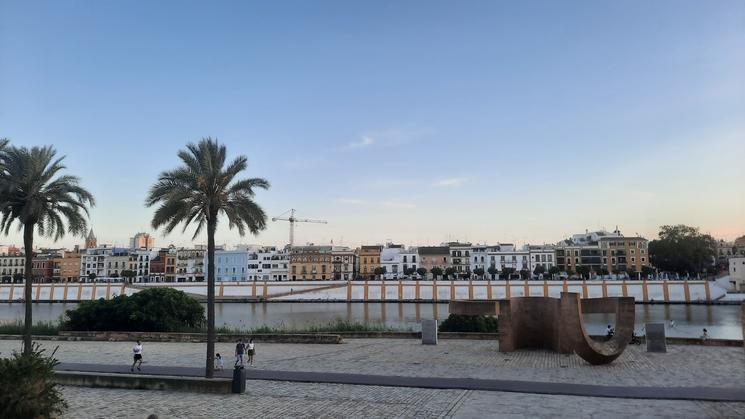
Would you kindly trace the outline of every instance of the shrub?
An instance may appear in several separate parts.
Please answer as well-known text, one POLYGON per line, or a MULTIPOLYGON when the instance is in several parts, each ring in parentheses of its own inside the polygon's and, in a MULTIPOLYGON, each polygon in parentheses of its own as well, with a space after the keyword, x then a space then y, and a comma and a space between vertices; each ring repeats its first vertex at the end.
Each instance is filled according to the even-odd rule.
POLYGON ((493 316, 476 315, 474 316, 450 314, 448 318, 441 323, 438 329, 441 332, 465 332, 488 333, 494 333, 498 332, 498 319, 493 316))
POLYGON ((150 288, 136 293, 131 296, 121 295, 107 301, 103 299, 82 302, 73 310, 65 311, 66 319, 63 324, 63 328, 67 330, 88 331, 138 331, 179 332, 200 331, 205 321, 204 309, 198 301, 181 291, 169 288, 150 288))
POLYGON ((34 344, 32 353, 25 355, 14 352, 12 358, 0 358, 0 417, 9 419, 22 418, 43 418, 54 417, 62 413, 67 406, 66 402, 62 398, 54 379, 54 368, 59 362, 53 358, 54 352, 48 357, 44 356, 44 350, 39 348, 39 344, 34 344))

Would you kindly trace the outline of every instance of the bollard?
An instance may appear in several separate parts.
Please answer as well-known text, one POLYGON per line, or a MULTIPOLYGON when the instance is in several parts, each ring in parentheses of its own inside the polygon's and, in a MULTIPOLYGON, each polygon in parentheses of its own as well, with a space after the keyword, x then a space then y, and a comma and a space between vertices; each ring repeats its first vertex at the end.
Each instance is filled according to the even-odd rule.
POLYGON ((232 393, 236 394, 240 394, 245 393, 246 389, 246 382, 247 376, 245 368, 241 366, 236 366, 233 371, 232 389, 232 393))
POLYGON ((422 344, 429 345, 437 345, 437 320, 431 319, 423 319, 422 322, 422 334, 421 332, 422 340, 422 344))

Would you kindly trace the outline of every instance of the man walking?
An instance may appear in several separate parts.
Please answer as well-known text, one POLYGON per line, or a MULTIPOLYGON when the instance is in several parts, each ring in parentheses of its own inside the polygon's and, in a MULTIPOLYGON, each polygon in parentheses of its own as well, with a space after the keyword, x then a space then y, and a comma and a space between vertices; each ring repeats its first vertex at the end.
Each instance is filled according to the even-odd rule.
POLYGON ((136 365, 138 371, 141 371, 142 357, 143 346, 139 340, 137 340, 136 344, 133 348, 134 358, 133 363, 130 369, 133 372, 136 365))
POLYGON ((242 340, 243 339, 239 339, 236 345, 235 352, 236 359, 235 366, 239 366, 240 364, 241 369, 244 365, 244 360, 245 346, 242 340))

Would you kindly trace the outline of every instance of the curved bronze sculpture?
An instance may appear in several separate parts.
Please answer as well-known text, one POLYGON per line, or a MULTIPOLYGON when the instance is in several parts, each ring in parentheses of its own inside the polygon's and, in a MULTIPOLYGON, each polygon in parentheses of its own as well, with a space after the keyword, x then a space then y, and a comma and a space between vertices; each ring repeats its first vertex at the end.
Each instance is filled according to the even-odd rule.
POLYGON ((577 293, 562 292, 560 299, 548 297, 518 297, 499 301, 499 351, 510 352, 520 348, 549 348, 564 353, 575 353, 591 364, 598 365, 610 363, 622 353, 631 339, 635 320, 634 297, 619 297, 580 299, 577 293), (604 342, 596 341, 588 335, 583 322, 582 313, 612 313, 616 313, 615 334, 610 340, 604 342))
POLYGON ((608 364, 621 355, 631 339, 634 328, 634 297, 579 298, 579 294, 571 292, 561 292, 561 298, 541 297, 516 297, 496 302, 482 301, 451 301, 450 306, 450 313, 471 315, 480 314, 499 314, 499 352, 510 352, 522 348, 545 348, 568 354, 575 352, 586 361, 594 365, 608 364), (616 328, 614 336, 610 340, 602 342, 595 340, 588 335, 581 313, 616 313, 616 328))

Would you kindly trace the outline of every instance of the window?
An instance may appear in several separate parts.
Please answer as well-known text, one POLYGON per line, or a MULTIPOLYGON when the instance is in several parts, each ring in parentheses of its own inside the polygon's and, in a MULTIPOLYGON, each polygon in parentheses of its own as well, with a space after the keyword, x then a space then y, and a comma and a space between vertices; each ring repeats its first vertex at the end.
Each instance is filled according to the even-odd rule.
POLYGON ((635 263, 635 259, 633 256, 631 259, 631 263, 635 263))
POLYGON ((644 257, 641 258, 642 263, 646 262, 646 258, 644 257))
POLYGON ((403 257, 403 262, 406 263, 407 263, 407 257, 405 254, 403 257))
POLYGON ((416 255, 413 255, 412 258, 412 263, 416 263, 416 255))

